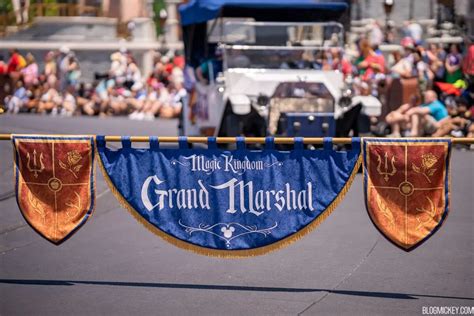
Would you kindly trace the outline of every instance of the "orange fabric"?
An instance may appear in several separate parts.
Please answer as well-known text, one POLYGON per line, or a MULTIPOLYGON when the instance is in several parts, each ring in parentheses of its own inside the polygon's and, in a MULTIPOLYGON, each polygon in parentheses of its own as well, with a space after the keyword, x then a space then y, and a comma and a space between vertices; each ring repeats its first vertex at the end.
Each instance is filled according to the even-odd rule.
POLYGON ((84 140, 67 140, 15 139, 16 151, 18 166, 17 200, 20 210, 28 223, 41 235, 48 240, 56 244, 60 243, 77 228, 81 225, 93 202, 91 196, 93 181, 91 181, 92 171, 92 150, 90 141, 84 140))
POLYGON ((437 82, 435 83, 441 91, 449 95, 461 96, 461 90, 455 87, 453 84, 440 82, 437 82))
POLYGON ((368 212, 372 220, 379 230, 391 241, 404 250, 410 250, 423 241, 432 233, 441 222, 446 208, 446 163, 448 155, 448 143, 416 142, 408 143, 384 142, 377 142, 367 143, 366 170, 366 199, 368 212))

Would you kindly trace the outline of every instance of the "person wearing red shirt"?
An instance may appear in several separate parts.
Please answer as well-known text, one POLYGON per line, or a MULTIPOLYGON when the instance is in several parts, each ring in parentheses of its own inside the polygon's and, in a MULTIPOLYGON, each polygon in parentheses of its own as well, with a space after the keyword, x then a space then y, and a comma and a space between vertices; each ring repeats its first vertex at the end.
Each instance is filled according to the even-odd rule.
POLYGON ((10 52, 10 58, 8 63, 7 72, 10 73, 15 72, 20 70, 20 56, 17 49, 12 49, 10 52))
POLYGON ((366 69, 362 76, 362 80, 366 81, 371 79, 378 73, 385 73, 385 60, 383 55, 379 55, 375 53, 375 52, 372 48, 367 40, 362 40, 360 44, 362 55, 365 59, 356 66, 360 69, 366 69))
POLYGON ((173 59, 173 62, 174 66, 178 67, 182 69, 184 69, 185 65, 185 60, 184 56, 180 53, 175 53, 175 55, 173 59))
POLYGON ((334 48, 330 50, 330 52, 332 60, 332 69, 341 71, 345 77, 346 76, 352 74, 352 65, 349 60, 346 59, 343 54, 341 49, 336 48, 334 48))

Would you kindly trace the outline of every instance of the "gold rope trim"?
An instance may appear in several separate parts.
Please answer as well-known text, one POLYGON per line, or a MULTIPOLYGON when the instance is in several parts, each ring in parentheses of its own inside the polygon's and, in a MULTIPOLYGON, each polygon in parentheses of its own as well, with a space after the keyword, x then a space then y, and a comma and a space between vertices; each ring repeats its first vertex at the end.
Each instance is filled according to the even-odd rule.
POLYGON ((313 221, 297 232, 283 239, 266 246, 251 249, 239 250, 221 250, 208 248, 196 245, 183 241, 164 232, 144 219, 127 201, 116 188, 105 169, 98 150, 96 152, 98 163, 106 181, 112 193, 123 207, 141 224, 147 229, 154 234, 177 247, 186 250, 202 255, 221 258, 243 258, 261 255, 281 249, 300 239, 320 225, 333 211, 342 200, 349 189, 361 165, 362 161, 360 152, 351 174, 343 187, 337 196, 325 210, 313 221))

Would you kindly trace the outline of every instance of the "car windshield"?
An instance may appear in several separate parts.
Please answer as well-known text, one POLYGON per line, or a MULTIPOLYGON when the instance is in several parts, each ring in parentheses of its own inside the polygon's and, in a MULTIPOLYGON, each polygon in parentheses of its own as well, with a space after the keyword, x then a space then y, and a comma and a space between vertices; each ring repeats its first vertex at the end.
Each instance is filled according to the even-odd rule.
POLYGON ((326 53, 330 50, 341 50, 337 48, 305 47, 262 47, 252 46, 232 45, 230 46, 225 46, 224 53, 224 65, 227 69, 234 68, 277 69, 308 69, 323 70, 328 54, 326 53))
POLYGON ((274 106, 283 106, 284 111, 289 112, 299 112, 303 111, 314 112, 330 112, 334 111, 334 98, 324 84, 319 82, 284 82, 279 84, 271 98, 274 106))
POLYGON ((208 42, 213 43, 218 43, 232 45, 273 46, 304 46, 302 47, 315 46, 319 47, 326 46, 342 46, 343 42, 343 26, 337 22, 314 23, 264 22, 256 22, 249 19, 224 19, 223 21, 215 20, 209 23, 208 29, 210 30, 208 42))
POLYGON ((283 82, 278 85, 272 97, 275 98, 307 98, 305 99, 320 98, 328 99, 332 100, 333 98, 331 94, 327 88, 323 83, 315 82, 283 82))
POLYGON ((258 22, 247 20, 239 21, 231 20, 210 25, 211 32, 209 38, 211 42, 219 43, 224 50, 224 67, 229 68, 254 68, 277 69, 321 69, 326 57, 325 51, 332 49, 338 49, 342 48, 343 32, 342 24, 336 23, 304 23, 258 22))

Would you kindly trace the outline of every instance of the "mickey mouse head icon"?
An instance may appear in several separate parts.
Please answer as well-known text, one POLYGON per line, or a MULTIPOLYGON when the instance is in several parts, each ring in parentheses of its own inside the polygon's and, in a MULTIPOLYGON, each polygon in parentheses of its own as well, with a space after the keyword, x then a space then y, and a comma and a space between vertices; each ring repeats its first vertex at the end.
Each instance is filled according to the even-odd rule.
POLYGON ((221 228, 221 232, 223 233, 225 238, 231 238, 235 230, 236 229, 232 226, 228 227, 223 227, 221 228))

